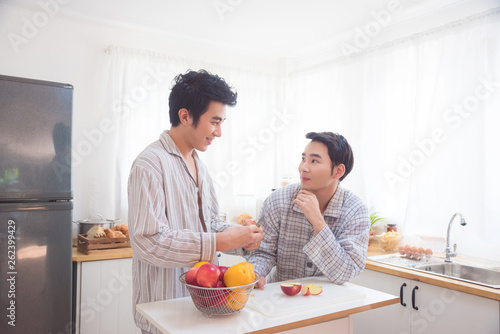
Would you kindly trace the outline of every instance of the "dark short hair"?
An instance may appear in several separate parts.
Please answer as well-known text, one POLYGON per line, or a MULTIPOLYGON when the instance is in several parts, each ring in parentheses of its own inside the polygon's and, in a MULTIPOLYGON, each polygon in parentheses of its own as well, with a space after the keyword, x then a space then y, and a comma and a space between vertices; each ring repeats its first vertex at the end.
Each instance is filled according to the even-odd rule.
POLYGON ((189 70, 184 74, 180 74, 174 78, 174 84, 171 90, 169 98, 169 108, 170 122, 173 127, 179 126, 180 121, 178 113, 180 109, 184 108, 188 110, 193 119, 193 125, 196 127, 200 118, 207 110, 211 101, 221 102, 232 107, 236 105, 237 99, 237 92, 233 92, 231 87, 226 83, 224 79, 216 75, 211 74, 205 70, 193 71, 189 70))
POLYGON ((306 138, 316 142, 320 142, 326 145, 330 159, 332 163, 332 175, 334 167, 340 164, 344 164, 345 168, 345 173, 340 179, 341 182, 351 171, 353 167, 354 161, 353 153, 351 148, 349 144, 345 138, 341 135, 337 133, 327 132, 310 132, 306 134, 306 138))

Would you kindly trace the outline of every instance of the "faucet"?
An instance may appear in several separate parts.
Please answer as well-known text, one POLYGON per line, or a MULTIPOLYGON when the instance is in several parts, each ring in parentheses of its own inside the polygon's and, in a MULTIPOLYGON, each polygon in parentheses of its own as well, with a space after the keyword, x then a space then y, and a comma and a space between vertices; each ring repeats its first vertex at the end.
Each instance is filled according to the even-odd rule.
POLYGON ((458 256, 456 250, 457 246, 455 243, 453 247, 453 252, 450 247, 449 242, 450 232, 452 224, 452 223, 457 215, 460 216, 460 222, 461 226, 465 226, 467 224, 461 213, 457 212, 452 217, 448 225, 446 240, 445 258, 445 262, 450 263, 452 262, 450 257, 454 257, 458 256))

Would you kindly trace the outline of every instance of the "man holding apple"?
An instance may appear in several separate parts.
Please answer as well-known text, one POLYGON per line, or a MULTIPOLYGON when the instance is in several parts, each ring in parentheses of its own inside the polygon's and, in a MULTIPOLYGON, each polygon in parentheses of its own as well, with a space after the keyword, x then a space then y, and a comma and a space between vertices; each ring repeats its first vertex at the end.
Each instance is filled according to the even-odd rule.
POLYGON ((235 106, 237 96, 222 78, 202 70, 177 75, 169 97, 169 110, 171 129, 162 133, 158 141, 151 144, 137 157, 132 166, 128 183, 130 237, 133 250, 133 286, 135 323, 145 333, 160 333, 156 328, 135 310, 137 304, 188 296, 185 285, 180 283, 179 277, 196 263, 202 261, 213 262, 217 251, 230 251, 243 256, 243 249, 250 250, 257 248, 263 238, 262 229, 252 225, 242 226, 231 225, 220 219, 218 205, 213 184, 206 167, 199 158, 196 151, 206 151, 215 138, 222 136, 221 127, 226 117, 226 106, 235 106))
POLYGON ((304 149, 299 167, 301 182, 276 189, 264 202, 260 215, 264 220, 264 238, 258 249, 252 252, 248 258, 262 278, 257 285, 263 289, 266 282, 265 276, 269 274, 271 282, 314 276, 324 275, 333 283, 342 284, 361 272, 365 265, 368 245, 369 217, 367 206, 354 194, 338 185, 353 168, 353 153, 349 144, 343 136, 329 132, 316 133, 312 132, 305 136, 312 141, 304 149))

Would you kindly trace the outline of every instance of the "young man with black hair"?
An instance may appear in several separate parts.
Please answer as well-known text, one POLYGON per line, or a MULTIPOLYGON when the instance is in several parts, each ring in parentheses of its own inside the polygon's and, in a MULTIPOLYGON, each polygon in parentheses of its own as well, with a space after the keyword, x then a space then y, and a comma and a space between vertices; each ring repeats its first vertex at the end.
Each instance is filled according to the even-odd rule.
POLYGON ((202 261, 214 262, 216 251, 233 251, 243 256, 242 248, 249 250, 255 249, 263 238, 262 229, 254 226, 232 226, 219 218, 219 209, 213 184, 206 167, 198 157, 196 151, 206 151, 214 139, 222 135, 221 126, 226 117, 226 105, 235 106, 237 96, 222 78, 201 70, 178 75, 169 97, 169 109, 171 129, 162 133, 159 140, 148 146, 135 160, 130 173, 128 189, 129 203, 129 224, 131 243, 133 250, 133 288, 135 320, 137 326, 145 333, 160 333, 157 329, 135 310, 137 304, 188 296, 185 285, 179 283, 179 277, 197 262, 202 261))
POLYGON ((264 202, 260 215, 264 220, 264 238, 258 249, 252 252, 248 259, 262 277, 258 284, 259 288, 264 288, 266 277, 270 272, 269 281, 273 282, 313 276, 324 275, 333 283, 342 284, 361 272, 365 265, 368 245, 369 217, 366 205, 350 191, 339 186, 339 182, 343 180, 353 168, 353 154, 350 146, 343 136, 329 132, 316 133, 312 132, 305 136, 312 141, 304 149, 299 167, 301 182, 277 189, 264 202))

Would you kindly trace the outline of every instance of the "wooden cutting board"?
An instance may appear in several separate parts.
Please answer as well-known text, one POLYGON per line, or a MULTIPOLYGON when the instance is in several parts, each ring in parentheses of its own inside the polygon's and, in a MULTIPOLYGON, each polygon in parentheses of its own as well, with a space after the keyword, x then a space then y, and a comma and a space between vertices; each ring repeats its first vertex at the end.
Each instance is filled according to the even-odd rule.
POLYGON ((337 285, 329 282, 325 279, 311 277, 293 280, 286 282, 297 282, 303 284, 310 284, 321 285, 323 289, 322 293, 318 295, 314 295, 304 296, 300 293, 294 296, 289 296, 284 294, 281 289, 280 284, 285 282, 267 284, 264 290, 256 289, 253 290, 245 306, 268 317, 277 317, 300 312, 304 310, 309 310, 328 306, 334 304, 352 301, 366 297, 364 293, 355 290, 349 284, 337 285))

